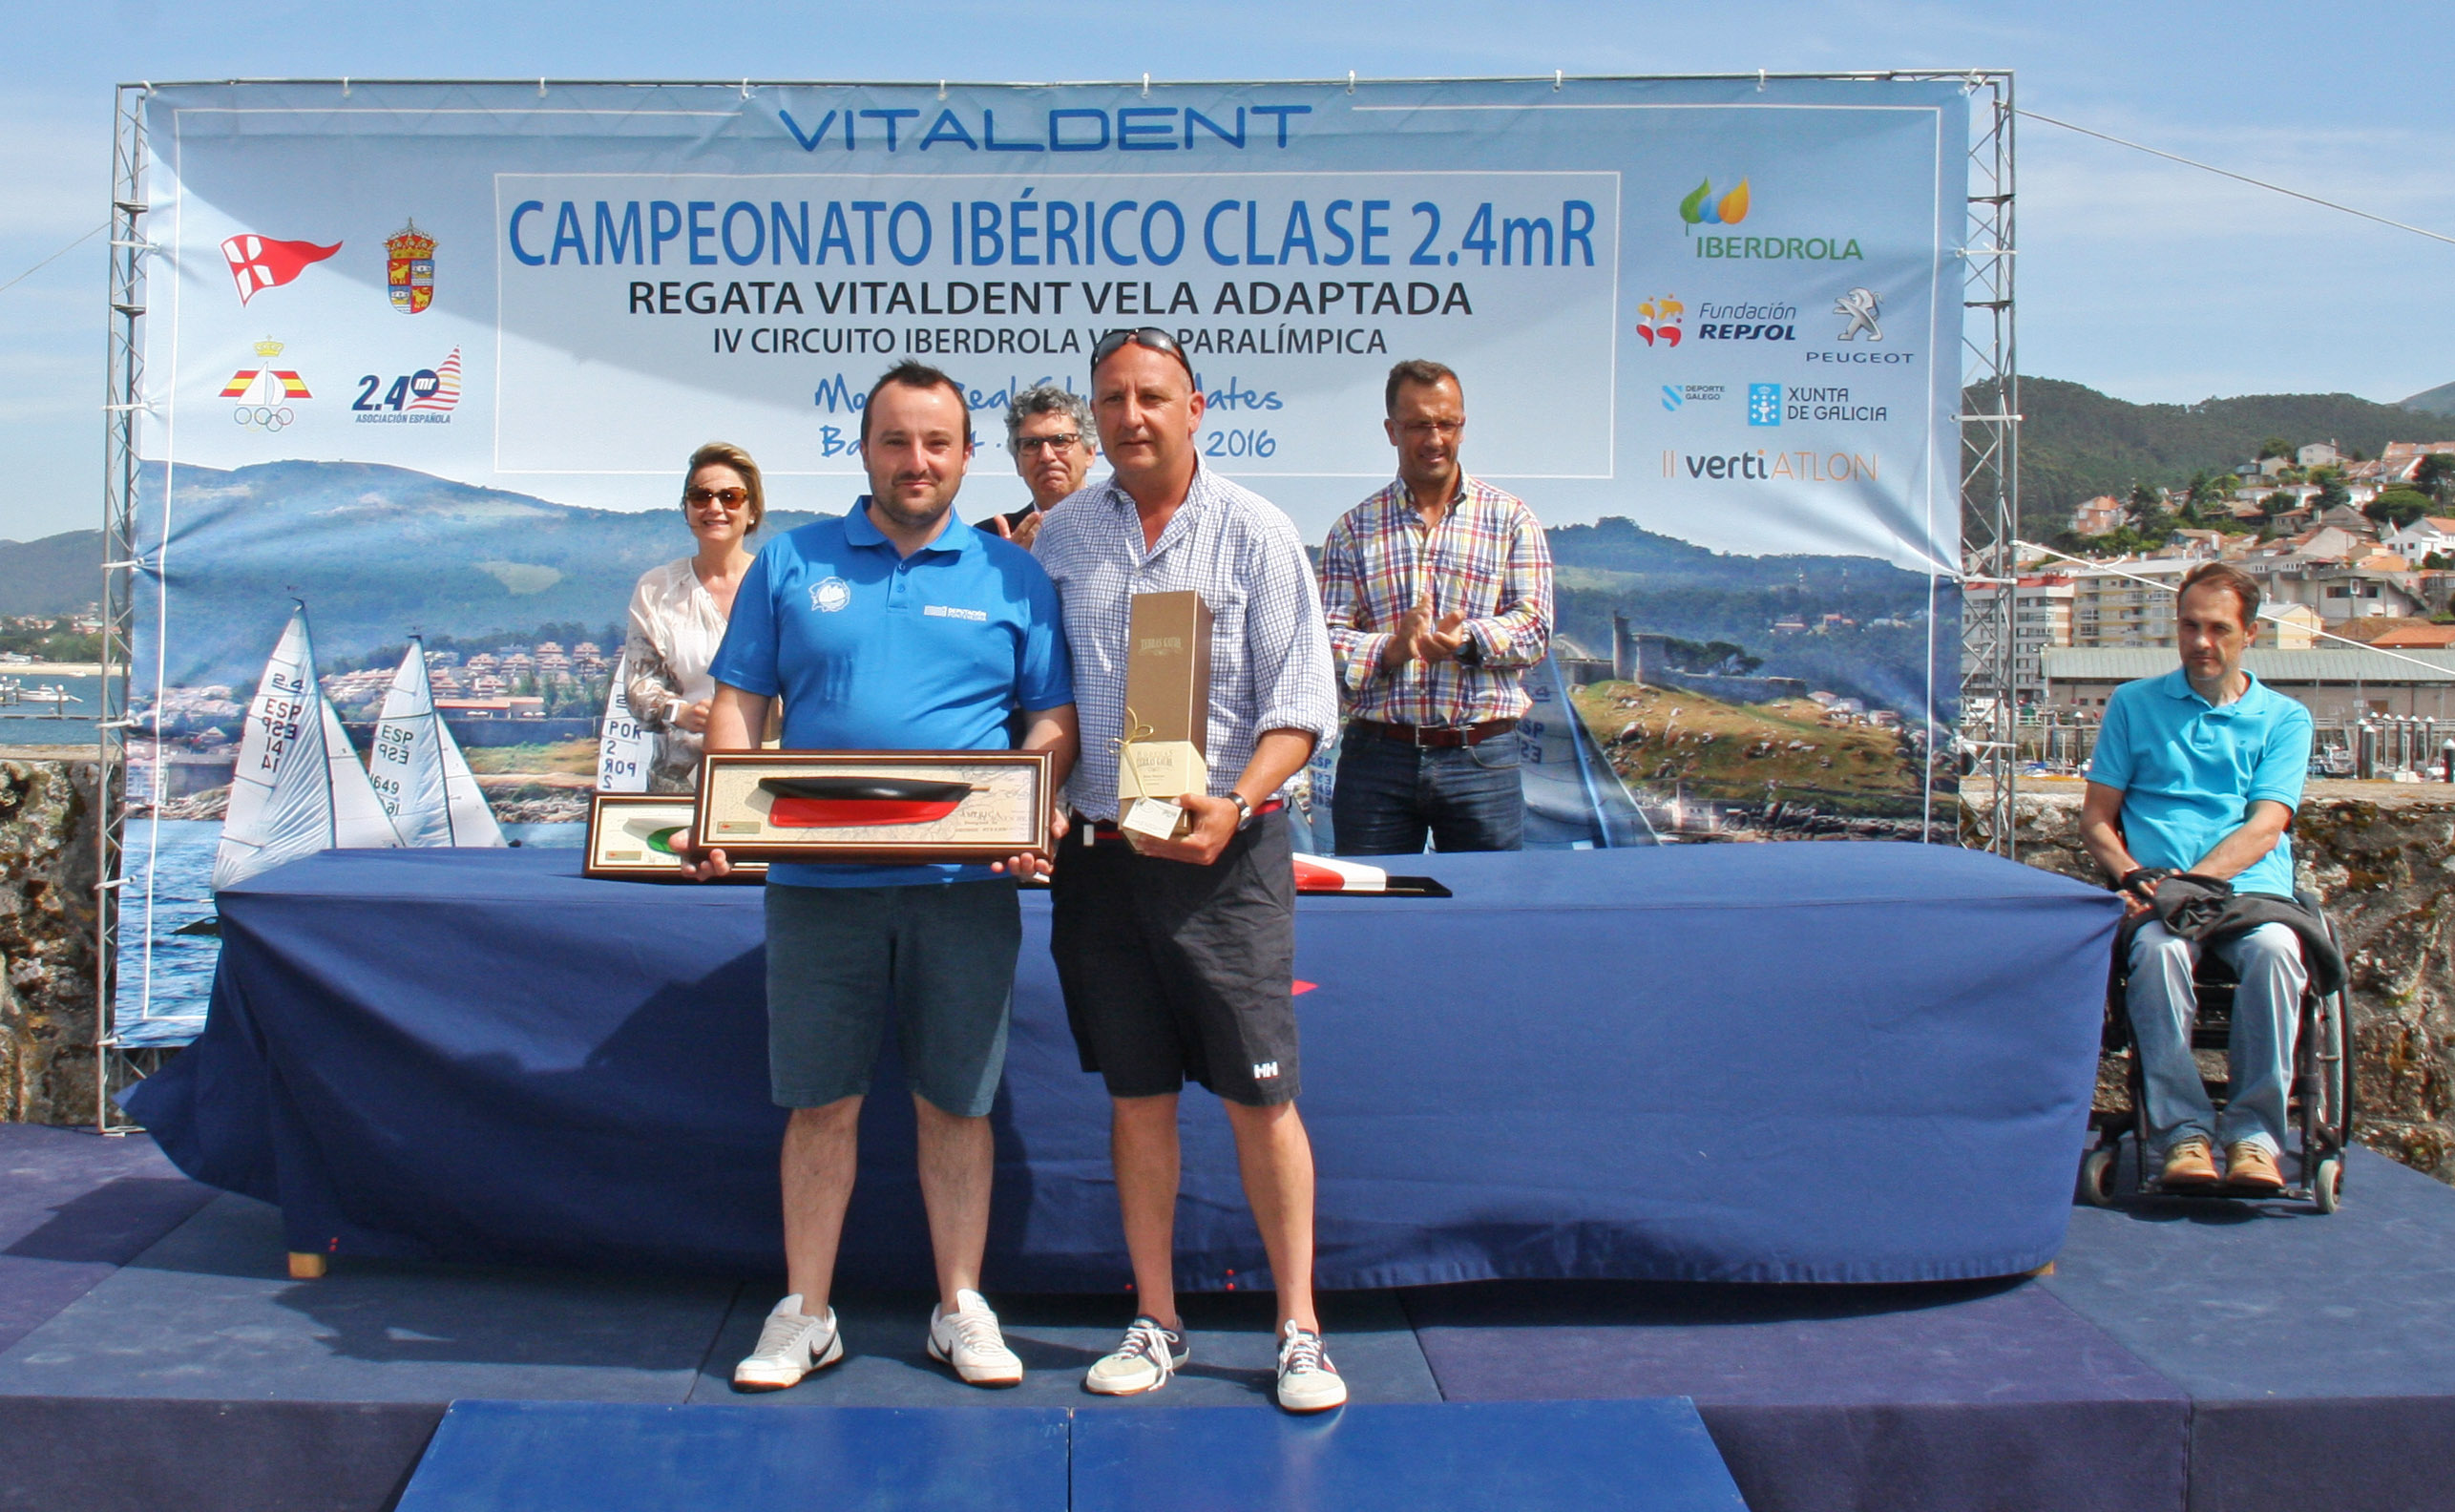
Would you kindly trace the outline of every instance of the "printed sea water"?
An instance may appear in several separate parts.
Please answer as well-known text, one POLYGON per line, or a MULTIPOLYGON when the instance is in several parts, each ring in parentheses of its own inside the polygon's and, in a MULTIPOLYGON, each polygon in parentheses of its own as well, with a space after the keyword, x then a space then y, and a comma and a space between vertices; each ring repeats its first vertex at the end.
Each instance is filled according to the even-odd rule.
MULTIPOLYGON (((173 1046, 186 1043, 202 1029, 220 948, 210 878, 222 826, 217 821, 129 820, 119 936, 116 1015, 122 1039, 131 1045, 173 1046)), ((577 850, 584 843, 584 824, 503 825, 506 839, 526 847, 577 850)))
POLYGON ((100 677, 65 675, 19 665, 0 664, 0 746, 93 745, 96 737, 95 725, 101 702, 100 677))

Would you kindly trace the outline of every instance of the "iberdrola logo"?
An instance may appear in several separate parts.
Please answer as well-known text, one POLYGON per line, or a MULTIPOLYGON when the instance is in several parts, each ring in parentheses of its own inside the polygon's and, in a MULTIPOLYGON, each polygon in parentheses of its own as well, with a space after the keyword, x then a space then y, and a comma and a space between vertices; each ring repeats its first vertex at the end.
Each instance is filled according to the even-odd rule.
POLYGON ((1736 224, 1744 220, 1750 208, 1749 182, 1744 178, 1738 186, 1716 199, 1710 180, 1703 181, 1680 202, 1679 211, 1682 220, 1689 226, 1703 224, 1736 224))

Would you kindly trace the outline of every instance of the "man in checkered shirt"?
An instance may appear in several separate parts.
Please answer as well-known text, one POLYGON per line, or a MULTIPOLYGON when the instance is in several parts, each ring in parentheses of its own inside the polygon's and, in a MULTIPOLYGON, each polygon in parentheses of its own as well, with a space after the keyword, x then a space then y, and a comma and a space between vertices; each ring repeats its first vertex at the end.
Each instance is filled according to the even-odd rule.
POLYGON ((1331 653, 1315 584, 1293 524, 1269 502, 1201 467, 1195 442, 1206 401, 1175 339, 1164 329, 1110 331, 1093 351, 1092 409, 1114 475, 1067 498, 1045 515, 1034 552, 1059 589, 1072 654, 1084 758, 1070 783, 1071 813, 1052 875, 1052 950, 1083 1068, 1101 1074, 1112 1101, 1113 1165, 1140 1311, 1117 1349, 1089 1368, 1084 1386, 1098 1395, 1130 1395, 1161 1388, 1189 1358, 1175 1301, 1172 1226, 1179 1182, 1178 1095, 1190 1078, 1223 1100, 1277 1298, 1278 1404, 1293 1413, 1327 1410, 1346 1401, 1346 1386, 1324 1351, 1312 1293, 1314 1175, 1310 1143, 1295 1105, 1300 1077, 1293 1000, 1293 861, 1282 790, 1335 725, 1331 653), (1131 596, 1193 589, 1211 612, 1207 792, 1181 796, 1192 830, 1176 840, 1121 836, 1116 825, 1131 596))
POLYGON ((1393 367, 1385 388, 1386 432, 1397 452, 1398 478, 1337 520, 1324 548, 1320 570, 1326 617, 1351 714, 1337 764, 1332 811, 1335 849, 1342 854, 1420 853, 1428 835, 1441 851, 1517 850, 1522 846, 1523 812, 1516 727, 1531 702, 1520 684, 1520 669, 1540 663, 1546 653, 1553 617, 1552 565, 1542 527, 1522 501, 1464 473, 1458 460, 1466 418, 1461 387, 1452 368, 1416 359, 1393 367))

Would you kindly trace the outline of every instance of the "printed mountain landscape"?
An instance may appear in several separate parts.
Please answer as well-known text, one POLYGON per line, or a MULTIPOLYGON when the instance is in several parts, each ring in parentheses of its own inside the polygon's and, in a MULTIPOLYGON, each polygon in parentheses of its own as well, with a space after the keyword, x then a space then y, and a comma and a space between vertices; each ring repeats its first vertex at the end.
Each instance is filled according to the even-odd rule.
MULTIPOLYGON (((557 621, 598 626, 619 619, 639 574, 686 552, 689 538, 674 514, 608 512, 461 484, 412 471, 364 464, 291 461, 226 471, 178 469, 165 562, 171 625, 165 685, 251 687, 295 598, 309 604, 318 653, 326 672, 418 633, 467 640, 557 621)), ((1758 674, 1804 678, 1815 687, 1908 712, 1919 709, 1927 579, 1870 558, 1723 555, 1612 519, 1549 532, 1561 569, 1561 630, 1594 658, 1608 660, 1615 611, 1635 630, 1726 645, 1715 659, 1756 659, 1758 674)), ((90 602, 99 536, 83 532, 0 546, 0 578, 35 611, 67 612, 90 602)), ((768 515, 767 537, 819 516, 777 511, 768 515)), ((152 663, 150 615, 140 614, 139 666, 152 663)), ((143 485, 158 499, 161 470, 148 465, 143 485)), ((1934 642, 1954 645, 1948 628, 1934 642)))

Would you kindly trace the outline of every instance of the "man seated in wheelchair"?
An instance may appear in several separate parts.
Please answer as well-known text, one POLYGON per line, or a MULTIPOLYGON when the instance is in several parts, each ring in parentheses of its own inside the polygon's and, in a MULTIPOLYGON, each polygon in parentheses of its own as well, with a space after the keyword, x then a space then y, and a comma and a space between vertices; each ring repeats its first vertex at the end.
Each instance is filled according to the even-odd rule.
POLYGON ((2301 796, 2312 742, 2312 721, 2305 707, 2256 681, 2242 664, 2255 632, 2261 588, 2231 565, 2210 562, 2185 575, 2178 588, 2175 625, 2181 665, 2172 674, 2127 683, 2108 703, 2086 789, 2081 834, 2090 853, 2125 893, 2126 1005, 2139 1063, 2147 1124, 2167 1189, 2224 1187, 2251 1195, 2283 1190, 2279 1166, 2300 1001, 2309 976, 2301 941, 2325 947, 2324 925, 2296 904, 2289 828, 2301 796), (2230 1092, 2222 1117, 2215 1114, 2192 1054, 2193 974, 2203 949, 2212 949, 2238 976, 2230 1038, 2230 1092), (2222 1145, 2226 1167, 2220 1176, 2211 1145, 2222 1145))

